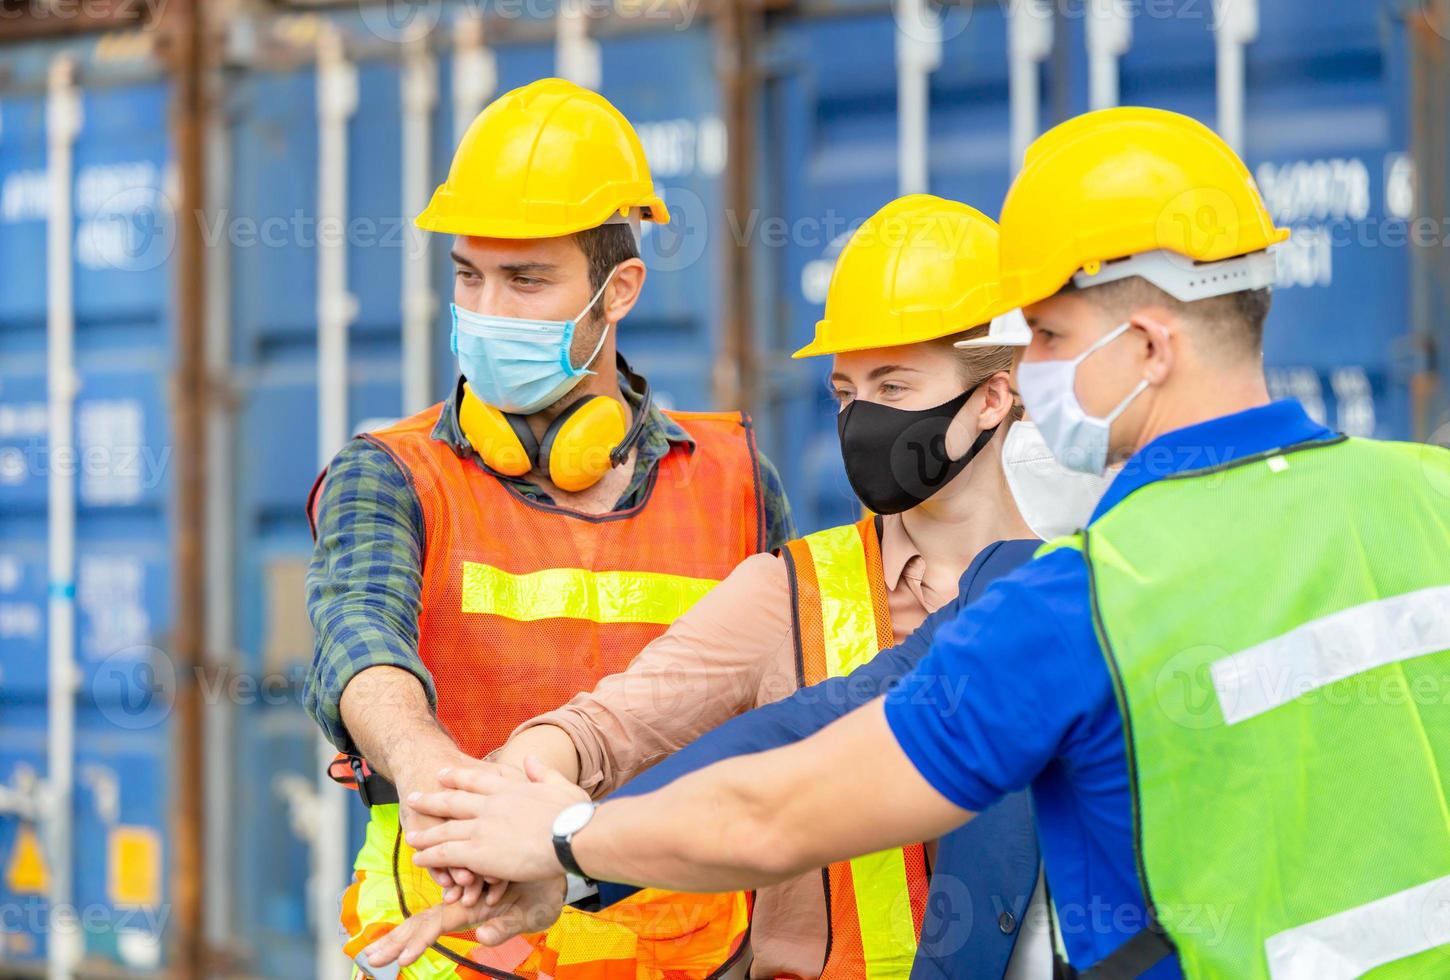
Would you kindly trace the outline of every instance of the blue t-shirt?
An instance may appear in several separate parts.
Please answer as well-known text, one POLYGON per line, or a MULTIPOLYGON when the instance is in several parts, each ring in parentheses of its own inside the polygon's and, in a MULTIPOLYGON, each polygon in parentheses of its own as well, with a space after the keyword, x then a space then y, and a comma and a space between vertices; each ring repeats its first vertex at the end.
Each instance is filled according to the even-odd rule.
MULTIPOLYGON (((1062 548, 1025 565, 989 586, 983 596, 936 632, 929 655, 886 697, 886 718, 899 744, 926 780, 947 799, 966 810, 982 811, 1013 790, 1031 788, 1047 879, 1070 960, 1079 970, 1095 964, 1146 925, 1146 903, 1136 874, 1130 789, 1122 725, 1109 672, 1092 625, 1087 568, 1080 551, 1062 548)), ((1306 441, 1333 438, 1336 434, 1312 421, 1296 401, 1282 401, 1164 434, 1136 453, 1116 477, 1092 516, 1094 521, 1140 487, 1173 474, 1205 468, 1306 441)), ((1175 962, 1169 959, 1143 975, 1156 980, 1182 976, 1175 962)))

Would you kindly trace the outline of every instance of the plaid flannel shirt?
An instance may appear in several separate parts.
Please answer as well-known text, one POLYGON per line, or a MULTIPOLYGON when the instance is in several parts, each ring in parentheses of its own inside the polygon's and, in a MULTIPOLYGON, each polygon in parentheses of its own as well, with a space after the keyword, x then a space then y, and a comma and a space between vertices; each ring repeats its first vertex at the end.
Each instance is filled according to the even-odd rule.
MULTIPOLYGON (((434 707, 437 699, 433 679, 416 650, 422 587, 423 523, 421 508, 407 476, 385 450, 364 439, 353 439, 333 458, 320 497, 314 551, 306 581, 308 608, 315 634, 314 658, 304 690, 305 709, 341 751, 356 751, 341 721, 340 700, 344 687, 362 669, 386 665, 408 670, 418 678, 434 707)), ((613 509, 622 511, 638 504, 653 471, 673 445, 694 445, 686 430, 652 406, 639 436, 633 477, 613 509)), ((776 468, 761 455, 760 462, 767 549, 774 550, 796 535, 786 495, 776 468)), ((431 436, 484 467, 465 440, 458 424, 456 406, 462 390, 461 377, 446 402, 431 436)), ((525 478, 508 478, 488 471, 494 478, 506 480, 529 498, 552 503, 548 494, 525 478)), ((637 408, 641 397, 622 383, 626 398, 637 408)))

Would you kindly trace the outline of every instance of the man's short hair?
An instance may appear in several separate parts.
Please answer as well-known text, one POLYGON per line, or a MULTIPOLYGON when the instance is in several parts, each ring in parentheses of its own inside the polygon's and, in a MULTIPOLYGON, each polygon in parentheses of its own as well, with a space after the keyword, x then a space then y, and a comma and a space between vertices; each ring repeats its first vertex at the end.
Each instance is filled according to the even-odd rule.
POLYGON ((600 289, 611 270, 624 261, 640 256, 633 232, 627 223, 610 223, 575 233, 574 238, 587 259, 591 294, 600 289))
POLYGON ((1271 306, 1272 289, 1268 288, 1241 291, 1191 302, 1181 301, 1141 277, 1134 276, 1099 285, 1079 288, 1070 283, 1062 292, 1072 292, 1080 295, 1112 316, 1126 319, 1136 308, 1151 305, 1164 307, 1194 325, 1196 336, 1203 338, 1205 354, 1233 360, 1259 357, 1262 353, 1264 325, 1271 306))

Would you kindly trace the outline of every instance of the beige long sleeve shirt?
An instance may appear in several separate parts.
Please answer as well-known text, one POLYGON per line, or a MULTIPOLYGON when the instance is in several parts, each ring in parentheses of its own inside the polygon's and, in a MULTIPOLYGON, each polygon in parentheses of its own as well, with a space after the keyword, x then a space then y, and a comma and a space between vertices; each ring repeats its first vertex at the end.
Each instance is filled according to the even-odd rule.
MULTIPOLYGON (((578 695, 563 707, 525 723, 519 729, 552 724, 567 732, 579 752, 581 786, 597 798, 736 715, 790 695, 797 689, 794 628, 786 563, 772 554, 752 555, 635 658, 624 672, 604 678, 593 691, 578 695)), ((758 892, 752 932, 753 978, 817 978, 823 966, 828 930, 822 874, 814 872, 758 892)), ((894 635, 898 643, 918 627, 927 616, 954 597, 937 594, 923 584, 924 560, 897 515, 882 518, 882 560, 894 635)))

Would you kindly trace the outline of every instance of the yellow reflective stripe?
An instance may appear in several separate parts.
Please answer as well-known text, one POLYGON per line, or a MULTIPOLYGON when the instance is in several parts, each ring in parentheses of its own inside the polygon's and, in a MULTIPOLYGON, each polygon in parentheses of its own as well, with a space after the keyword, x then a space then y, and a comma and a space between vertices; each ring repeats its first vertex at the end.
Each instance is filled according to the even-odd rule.
POLYGON ((918 948, 902 849, 897 848, 852 859, 850 863, 867 980, 907 980, 918 948))
POLYGON ((1081 531, 1076 533, 1063 536, 1045 542, 1034 552, 1033 559, 1040 558, 1061 549, 1070 549, 1083 552, 1083 535, 1081 531))
POLYGON ((814 562, 820 597, 826 666, 829 677, 843 676, 870 660, 878 653, 876 620, 864 548, 857 528, 853 524, 817 532, 805 538, 814 562))
POLYGON ((718 580, 640 571, 592 571, 574 568, 549 569, 517 575, 486 564, 464 561, 462 572, 462 612, 498 615, 516 621, 533 621, 556 618, 579 619, 600 623, 631 623, 670 624, 695 604, 718 580))
MULTIPOLYGON (((879 651, 877 625, 865 549, 855 524, 814 533, 805 538, 814 563, 820 597, 826 668, 830 677, 844 676, 876 656, 879 651)), ((850 860, 853 887, 867 980, 906 980, 918 946, 902 849, 896 848, 850 860)))
MULTIPOLYGON (((399 824, 398 805, 372 806, 364 843, 356 858, 354 869, 365 876, 360 882, 355 880, 350 888, 355 890, 357 918, 362 926, 374 923, 401 924, 404 918, 397 899, 400 883, 412 911, 441 903, 442 893, 429 875, 411 864, 411 849, 404 843, 398 842, 399 824), (406 873, 401 883, 395 878, 394 846, 399 848, 399 867, 406 873)), ((409 980, 458 980, 456 964, 430 947, 415 963, 401 971, 400 976, 409 980)), ((453 937, 443 937, 443 943, 458 952, 463 952, 453 937)))

